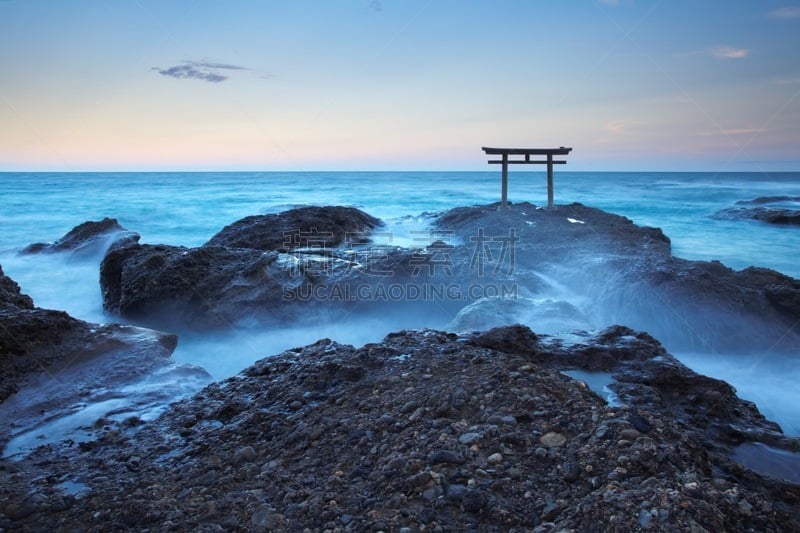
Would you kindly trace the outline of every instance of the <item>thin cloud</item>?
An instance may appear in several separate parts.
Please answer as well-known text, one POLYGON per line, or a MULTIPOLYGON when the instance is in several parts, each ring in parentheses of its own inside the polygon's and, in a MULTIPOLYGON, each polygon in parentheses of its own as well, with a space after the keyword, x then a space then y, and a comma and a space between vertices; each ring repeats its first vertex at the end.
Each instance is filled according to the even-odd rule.
POLYGON ((800 18, 800 7, 790 6, 787 7, 779 8, 771 11, 767 13, 767 17, 773 19, 784 20, 795 19, 800 18))
POLYGON ((383 6, 381 1, 379 0, 370 0, 369 3, 369 8, 374 11, 377 12, 382 12, 383 10, 383 6))
POLYGON ((761 133, 765 132, 766 130, 762 128, 734 128, 730 129, 725 129, 721 130, 721 133, 727 135, 745 135, 761 133))
POLYGON ((704 137, 715 137, 721 135, 729 136, 744 135, 753 135, 763 133, 766 131, 764 128, 730 128, 728 129, 724 129, 712 131, 708 131, 700 133, 699 136, 704 137))
POLYGON ((793 85, 800 84, 800 77, 791 78, 787 77, 788 78, 776 78, 772 80, 774 84, 783 85, 793 85))
POLYGON ((676 57, 706 56, 718 59, 722 59, 726 60, 731 59, 741 59, 746 57, 750 54, 750 49, 741 48, 737 48, 729 46, 718 46, 716 47, 692 51, 676 55, 676 57))
POLYGON ((720 59, 740 59, 746 57, 749 53, 749 49, 740 48, 736 48, 728 46, 720 46, 714 48, 710 50, 710 54, 714 57, 720 59))
POLYGON ((624 132, 626 128, 626 124, 621 120, 612 120, 606 124, 605 129, 609 132, 615 134, 620 134, 624 132))
POLYGON ((162 75, 178 79, 194 79, 211 83, 219 83, 231 78, 226 72, 233 71, 250 70, 245 67, 231 64, 200 61, 185 61, 181 64, 166 68, 161 68, 155 67, 152 69, 162 75))
POLYGON ((197 62, 191 61, 186 63, 188 63, 198 67, 212 69, 235 70, 250 70, 245 67, 229 64, 222 63, 202 62, 197 62))

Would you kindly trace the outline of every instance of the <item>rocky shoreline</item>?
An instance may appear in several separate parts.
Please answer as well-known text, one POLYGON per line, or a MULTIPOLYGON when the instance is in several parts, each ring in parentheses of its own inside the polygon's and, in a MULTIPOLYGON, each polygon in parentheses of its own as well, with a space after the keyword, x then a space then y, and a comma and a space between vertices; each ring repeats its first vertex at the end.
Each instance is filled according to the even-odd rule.
POLYGON ((2 463, 4 526, 29 530, 51 527, 97 531, 124 529, 186 530, 437 531, 557 531, 566 530, 795 531, 800 529, 800 487, 749 471, 730 459, 730 447, 745 438, 768 435, 781 440, 775 426, 762 418, 754 406, 737 399, 728 385, 695 374, 673 359, 651 337, 618 327, 565 346, 563 339, 538 336, 520 325, 462 337, 433 330, 390 333, 383 342, 356 349, 327 339, 260 361, 236 377, 207 387, 193 398, 179 402, 153 423, 106 424, 99 439, 78 445, 61 444, 42 447, 24 459, 2 463), (622 381, 615 386, 626 405, 610 407, 582 382, 560 373, 559 365, 574 366, 583 360, 588 368, 610 366, 622 381), (744 433, 720 431, 736 424, 754 430, 744 433))
MULTIPOLYGON (((391 272, 392 283, 447 284, 461 290, 513 281, 519 289, 514 298, 453 299, 436 304, 453 318, 450 332, 425 329, 391 332, 381 342, 354 347, 326 339, 262 359, 232 378, 211 384, 150 420, 120 409, 94 419, 83 438, 46 442, 31 452, 0 459, 0 530, 41 530, 468 531, 800 531, 800 483, 790 472, 800 470, 799 445, 724 382, 694 373, 671 355, 651 333, 669 335, 673 344, 776 346, 777 331, 783 348, 797 354, 798 337, 787 324, 800 314, 800 282, 767 269, 731 270, 720 264, 672 258, 669 240, 659 229, 637 227, 630 220, 577 204, 548 211, 523 203, 501 211, 495 206, 461 207, 435 217, 428 243, 414 250, 382 245, 375 240, 381 221, 351 208, 306 208, 238 221, 197 249, 138 244, 139 236, 110 219, 83 224, 54 244, 33 244, 24 253, 60 253, 107 247, 100 275, 106 309, 142 325, 173 324, 187 329, 228 327, 244 318, 266 325, 317 318, 321 308, 342 309, 342 302, 297 299, 307 287, 377 287, 388 280, 373 274, 391 272), (576 370, 605 379, 618 402, 611 405, 585 382, 564 374, 576 370), (582 295, 579 307, 555 297, 556 289, 582 295), (511 325, 518 316, 543 328, 511 325), (477 265, 476 251, 489 254, 477 265)), ((137 326, 87 324, 59 311, 39 309, 0 268, 0 442, 5 448, 20 427, 65 417, 78 405, 114 397, 114 386, 137 387, 139 377, 166 371, 203 384, 210 380, 201 368, 176 367, 170 358, 177 337, 137 326)), ((348 313, 384 313, 393 302, 351 302, 348 313)), ((404 302, 398 312, 423 313, 427 302, 404 302)))

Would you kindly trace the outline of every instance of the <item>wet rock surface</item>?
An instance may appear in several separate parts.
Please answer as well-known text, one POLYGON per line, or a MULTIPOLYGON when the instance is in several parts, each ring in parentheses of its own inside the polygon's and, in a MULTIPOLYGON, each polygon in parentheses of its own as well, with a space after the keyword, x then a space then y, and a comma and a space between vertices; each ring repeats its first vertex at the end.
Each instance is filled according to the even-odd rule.
POLYGON ((800 344, 793 328, 800 313, 800 281, 760 267, 734 271, 717 262, 686 261, 671 256, 669 239, 658 229, 637 227, 628 219, 576 204, 547 211, 525 203, 500 210, 497 205, 453 209, 436 217, 428 245, 412 249, 373 245, 368 234, 380 221, 350 208, 305 208, 238 221, 198 248, 137 244, 138 237, 117 239, 113 219, 82 225, 46 250, 89 250, 110 245, 100 270, 105 309, 143 323, 201 328, 230 326, 238 320, 264 317, 292 324, 313 320, 324 305, 343 311, 419 313, 433 305, 429 299, 376 299, 374 290, 389 284, 455 288, 432 306, 454 318, 450 327, 463 335, 430 330, 392 332, 382 342, 354 348, 327 339, 259 361, 236 377, 213 385, 173 406, 156 420, 132 413, 180 396, 173 383, 207 384, 209 377, 202 369, 175 366, 169 360, 176 336, 129 326, 87 324, 62 312, 38 309, 0 269, 0 443, 17 454, 0 461, 0 530, 71 529, 417 531, 683 530, 800 531, 800 487, 780 471, 798 464, 797 444, 726 383, 694 373, 672 357, 652 335, 621 326, 586 332, 619 321, 670 339, 671 345, 715 349, 765 347, 796 350, 800 344), (49 424, 96 403, 110 407, 66 440, 48 439, 49 424), (609 374, 620 405, 611 407, 585 384, 562 373, 572 369, 609 374), (495 288, 513 285, 514 298, 469 292, 473 287, 495 288), (344 298, 320 298, 319 287, 340 287, 344 298), (475 332, 521 319, 542 329, 513 325, 475 332), (116 406, 131 390, 141 391, 131 405, 116 406), (30 454, 19 439, 43 444, 30 454), (372 291, 367 299, 354 290, 366 286, 372 291), (778 456, 778 468, 760 469, 778 456))
POLYGON ((91 324, 70 317, 66 312, 36 308, 31 298, 21 292, 19 286, 10 278, 6 276, 0 265, 0 377, 0 402, 16 391, 34 375, 50 365, 68 357, 70 353, 78 350, 90 337, 91 324))
POLYGON ((588 330, 592 329, 591 323, 580 310, 568 302, 549 299, 517 298, 498 298, 481 299, 461 309, 452 321, 448 324, 447 329, 456 332, 466 332, 479 330, 511 324, 517 322, 528 324, 536 324, 537 331, 544 333, 554 333, 578 330, 588 330))
POLYGON ((460 207, 447 211, 436 219, 436 227, 444 231, 452 231, 457 236, 478 238, 482 235, 486 243, 503 244, 502 237, 518 238, 514 249, 521 253, 514 258, 533 264, 564 260, 588 252, 612 252, 621 257, 658 256, 669 256, 671 248, 670 239, 658 228, 636 226, 630 219, 577 203, 557 206, 550 210, 525 202, 502 208, 497 204, 469 207, 460 207))
POLYGON ((745 219, 756 220, 772 224, 785 225, 800 225, 800 210, 768 207, 735 207, 733 208, 727 208, 714 214, 714 218, 724 220, 740 220, 745 219))
POLYGON ((78 320, 61 311, 36 308, 31 298, 21 293, 16 283, 5 275, 0 266, 0 446, 4 447, 17 436, 31 434, 30 441, 48 437, 44 433, 63 434, 66 429, 56 427, 59 421, 85 410, 88 405, 105 402, 108 406, 101 414, 113 411, 112 417, 162 404, 168 399, 182 395, 172 382, 172 377, 179 375, 186 384, 185 390, 195 390, 211 380, 210 375, 202 369, 176 364, 169 359, 178 342, 175 335, 132 326, 113 324, 93 324, 78 320), (127 390, 126 386, 144 390, 127 390))
POLYGON ((737 201, 735 205, 761 205, 765 204, 790 203, 800 203, 800 197, 796 196, 790 196, 783 195, 779 196, 771 196, 761 197, 751 200, 745 200, 737 201))
MULTIPOLYGON (((201 247, 191 248, 162 245, 137 245, 111 249, 104 258, 99 272, 104 309, 149 326, 201 329, 230 327, 241 319, 288 323, 303 319, 313 321, 315 308, 306 304, 310 301, 321 305, 320 298, 314 297, 316 287, 338 284, 345 286, 358 277, 361 266, 336 247, 342 245, 364 244, 369 241, 369 232, 381 221, 354 208, 334 207, 303 207, 277 214, 248 217, 226 227, 201 247)), ((344 296, 330 299, 338 306, 347 306, 350 298, 344 296)))
MULTIPOLYGON (((777 424, 766 419, 753 403, 737 398, 735 389, 725 382, 698 374, 687 367, 666 351, 658 341, 645 332, 637 332, 624 326, 613 326, 597 333, 574 333, 567 342, 558 337, 538 336, 524 326, 516 325, 474 334, 467 339, 469 343, 509 353, 526 355, 540 365, 558 369, 579 369, 591 372, 607 372, 615 379, 610 386, 622 403, 633 409, 670 413, 680 422, 696 433, 695 438, 709 449, 716 448, 727 451, 742 442, 756 440, 791 450, 797 446, 793 439, 785 437, 777 424)), ((645 422, 634 423, 635 429, 642 433, 648 433, 651 426, 645 422)))
POLYGON ((769 197, 761 197, 751 200, 736 201, 736 207, 723 209, 714 214, 713 218, 724 220, 756 220, 772 224, 783 225, 800 225, 800 197, 782 196, 771 196, 769 197))
POLYGON ((579 341, 538 335, 520 325, 464 336, 429 330, 393 332, 380 343, 355 348, 326 339, 259 361, 236 377, 207 387, 192 398, 179 402, 154 422, 106 432, 101 438, 78 446, 48 445, 17 462, 1 462, 0 526, 22 530, 60 528, 96 531, 112 529, 378 531, 556 531, 565 530, 794 531, 800 529, 800 487, 758 475, 729 460, 727 449, 731 436, 713 429, 719 425, 740 423, 757 428, 760 435, 775 431, 752 407, 677 363, 650 336, 617 326, 579 341), (618 379, 627 405, 611 408, 586 385, 559 372, 565 366, 609 369, 618 379))
MULTIPOLYGON (((622 322, 647 331, 681 349, 735 351, 773 344, 775 339, 780 339, 784 350, 795 351, 800 345, 800 340, 791 328, 800 310, 797 298, 798 281, 765 269, 730 270, 717 262, 688 261, 670 256, 669 239, 656 229, 637 227, 628 219, 576 204, 546 210, 524 203, 499 211, 493 206, 454 209, 437 220, 438 228, 452 228, 456 235, 503 236, 513 230, 518 240, 515 246, 514 269, 518 276, 535 275, 551 284, 551 293, 584 303, 578 309, 594 328, 622 322), (696 328, 686 327, 687 321, 703 325, 696 328)), ((470 257, 469 250, 454 251, 452 256, 462 263, 474 259, 474 248, 470 257)), ((527 312, 510 309, 523 321, 527 312)), ((506 305, 519 308, 520 301, 506 305)))
POLYGON ((27 246, 19 253, 26 254, 64 252, 68 251, 85 254, 103 252, 109 248, 122 247, 134 244, 139 241, 140 235, 121 226, 116 219, 106 217, 99 221, 88 221, 78 225, 60 239, 52 243, 35 243, 27 246))
POLYGON ((281 254, 250 249, 209 246, 195 248, 161 245, 138 245, 110 251, 101 263, 100 276, 104 307, 107 311, 149 324, 205 327, 230 327, 239 317, 257 313, 260 307, 278 307, 283 301, 283 288, 304 282, 302 274, 285 267, 281 262, 281 254))
MULTIPOLYGON (((768 269, 754 268, 735 271, 715 261, 690 261, 671 256, 669 239, 659 229, 635 226, 629 219, 578 204, 564 205, 552 210, 541 209, 526 202, 501 209, 494 205, 458 208, 441 215, 436 222, 437 228, 450 230, 464 242, 479 236, 493 246, 494 259, 500 257, 503 237, 513 235, 515 239, 513 265, 521 296, 528 296, 541 301, 542 295, 552 294, 578 302, 580 314, 595 328, 616 323, 647 331, 676 349, 708 351, 738 351, 764 347, 796 353, 800 350, 800 335, 793 329, 800 312, 800 281, 768 269), (544 281, 548 288, 524 292, 525 280, 534 276, 544 281)), ((474 261, 477 247, 456 247, 451 253, 454 263, 464 265, 474 261)), ((522 320, 535 306, 526 311, 517 309, 523 302, 496 302, 507 307, 507 312, 522 320)))
MULTIPOLYGON (((690 261, 672 257, 627 273, 628 291, 624 299, 625 306, 613 313, 614 321, 646 330, 659 339, 668 339, 677 348, 698 351, 738 352, 764 348, 796 354, 800 348, 800 337, 795 329, 797 318, 800 314, 800 281, 769 269, 751 267, 737 271, 716 262, 690 261)), ((612 302, 616 296, 605 294, 612 302)))
POLYGON ((33 300, 28 296, 22 293, 18 284, 12 279, 5 275, 0 264, 0 309, 4 311, 14 310, 33 309, 33 300))
POLYGON ((239 248, 250 248, 264 251, 285 250, 308 247, 323 248, 335 248, 347 240, 357 243, 368 242, 369 232, 381 224, 380 220, 354 208, 335 206, 318 207, 309 206, 292 209, 278 214, 259 215, 247 217, 231 224, 212 237, 205 245, 239 248))
POLYGON ((76 345, 61 358, 46 367, 37 368, 27 376, 23 387, 0 403, 0 443, 6 456, 23 453, 43 443, 66 440, 76 443, 96 438, 96 434, 111 426, 138 420, 143 414, 162 410, 170 400, 184 396, 189 391, 195 391, 212 380, 204 369, 174 363, 170 357, 177 344, 177 336, 137 327, 109 324, 90 328, 82 344, 76 345))
POLYGON ((543 322, 558 315, 564 331, 578 327, 595 330, 618 322, 648 332, 668 343, 673 350, 735 351, 769 348, 790 353, 800 351, 800 334, 792 328, 800 311, 800 281, 758 267, 735 272, 718 262, 689 261, 671 256, 669 239, 657 228, 639 227, 626 218, 578 204, 563 205, 549 211, 525 202, 502 209, 497 204, 452 209, 435 217, 427 245, 408 249, 364 243, 377 220, 350 208, 346 225, 324 226, 322 220, 334 225, 339 208, 302 208, 275 215, 247 218, 228 227, 199 249, 157 245, 137 245, 108 252, 100 269, 105 309, 148 326, 203 329, 228 326, 240 320, 284 323, 315 322, 323 310, 342 309, 349 313, 439 313, 442 325, 462 311, 451 327, 457 331, 516 322, 543 323, 543 330, 558 331, 558 325, 546 326, 543 322), (293 247, 292 238, 313 227, 326 234, 316 246, 304 241, 306 248, 293 247), (488 314, 493 316, 482 326, 479 321, 488 314))

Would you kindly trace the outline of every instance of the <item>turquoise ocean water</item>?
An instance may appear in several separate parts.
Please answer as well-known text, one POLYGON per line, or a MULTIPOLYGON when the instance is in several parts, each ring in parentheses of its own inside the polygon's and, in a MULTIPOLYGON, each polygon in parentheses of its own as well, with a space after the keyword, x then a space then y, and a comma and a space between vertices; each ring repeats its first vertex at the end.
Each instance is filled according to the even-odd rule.
MULTIPOLYGON (((98 281, 99 257, 45 256, 17 256, 17 252, 29 243, 54 241, 81 222, 114 216, 124 227, 142 234, 141 242, 198 246, 230 222, 249 215, 270 213, 305 204, 354 206, 384 220, 401 245, 408 232, 426 225, 426 214, 461 206, 499 201, 499 171, 481 172, 352 172, 116 173, 0 173, 0 264, 41 307, 62 309, 79 318, 95 322, 119 321, 103 314, 98 281)), ((775 226, 755 221, 729 221, 710 218, 718 210, 733 206, 736 201, 779 195, 800 197, 800 173, 635 173, 555 171, 555 203, 579 202, 629 217, 638 224, 660 227, 672 239, 674 255, 688 259, 717 260, 737 270, 752 265, 771 268, 800 278, 800 228, 775 226)), ((206 367, 217 379, 234 374, 255 360, 281 350, 314 341, 323 336, 357 344, 382 338, 394 325, 380 322, 372 324, 330 324, 272 332, 237 331, 212 337, 183 337, 174 358, 206 367)), ((800 435, 800 353, 776 363, 759 353, 732 359, 723 354, 676 354, 698 371, 730 381, 743 396, 756 402, 765 414, 779 421, 787 432, 800 435)), ((509 181, 509 200, 543 204, 546 200, 545 177, 541 172, 513 172, 509 181)))
MULTIPOLYGON (((343 172, 278 173, 243 172, 232 173, 0 173, 0 254, 32 242, 54 240, 79 223, 108 216, 118 218, 123 225, 142 234, 142 242, 199 245, 229 222, 248 215, 278 211, 296 205, 308 204, 357 206, 384 220, 499 200, 499 175, 495 172, 343 172)), ((800 233, 796 229, 753 222, 712 220, 709 216, 737 201, 775 195, 800 196, 800 173, 672 173, 556 172, 556 203, 578 202, 627 216, 638 224, 661 227, 672 240, 675 255, 691 259, 717 259, 734 268, 756 265, 770 267, 800 278, 800 233)), ((546 201, 545 176, 541 173, 511 172, 509 200, 541 204, 546 201)))

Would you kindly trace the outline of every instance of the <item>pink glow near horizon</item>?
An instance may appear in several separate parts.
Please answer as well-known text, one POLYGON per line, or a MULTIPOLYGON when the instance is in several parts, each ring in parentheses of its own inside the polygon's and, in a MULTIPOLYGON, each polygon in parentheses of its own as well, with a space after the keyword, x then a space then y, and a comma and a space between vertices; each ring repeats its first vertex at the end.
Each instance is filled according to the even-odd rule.
POLYGON ((13 1, 0 3, 0 170, 225 170, 427 169, 485 170, 480 145, 574 146, 569 169, 716 170, 800 170, 800 70, 795 55, 800 46, 800 18, 773 16, 786 7, 780 2, 714 1, 688 7, 665 2, 538 4, 516 1, 469 5, 458 2, 397 2, 336 4, 318 1, 214 5, 179 2, 103 2, 90 0, 54 5, 13 1))

